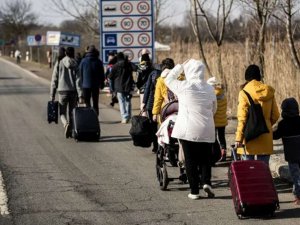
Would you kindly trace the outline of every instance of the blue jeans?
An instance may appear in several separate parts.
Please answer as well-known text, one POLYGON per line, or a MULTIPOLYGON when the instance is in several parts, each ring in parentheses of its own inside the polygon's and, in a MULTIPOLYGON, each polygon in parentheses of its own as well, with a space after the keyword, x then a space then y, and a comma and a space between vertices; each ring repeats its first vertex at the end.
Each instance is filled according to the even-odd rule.
POLYGON ((288 162, 289 169, 291 177, 292 177, 293 183, 293 193, 296 197, 300 198, 300 164, 298 163, 294 163, 288 162))
POLYGON ((132 96, 128 93, 123 93, 117 92, 117 96, 119 103, 120 111, 122 120, 129 120, 131 117, 131 98, 132 96))
MULTIPOLYGON (((256 155, 256 159, 264 162, 268 165, 269 165, 270 155, 256 155)), ((255 155, 242 155, 242 159, 245 160, 255 160, 255 155)))

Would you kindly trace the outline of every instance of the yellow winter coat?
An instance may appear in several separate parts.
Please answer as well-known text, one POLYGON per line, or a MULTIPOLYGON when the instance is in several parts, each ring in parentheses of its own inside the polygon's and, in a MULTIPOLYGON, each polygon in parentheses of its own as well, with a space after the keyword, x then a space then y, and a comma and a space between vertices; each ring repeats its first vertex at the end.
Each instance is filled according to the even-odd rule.
MULTIPOLYGON (((165 77, 159 77, 156 82, 155 91, 153 108, 152 109, 152 114, 154 115, 158 115, 160 114, 163 107, 169 101, 168 98, 168 90, 166 85, 165 84, 165 80, 164 82, 165 77)), ((183 80, 185 79, 184 75, 180 75, 178 78, 178 80, 183 80)))
POLYGON ((215 127, 224 127, 228 124, 227 117, 227 99, 223 89, 220 87, 215 87, 215 92, 217 99, 217 111, 214 116, 215 127))
POLYGON ((163 77, 159 77, 157 80, 155 88, 154 101, 153 110, 152 108, 152 113, 153 115, 157 115, 160 114, 161 110, 166 102, 167 94, 167 87, 165 84, 164 79, 163 77))
MULTIPOLYGON (((259 103, 262 107, 263 112, 269 132, 261 135, 258 137, 246 143, 245 142, 243 133, 247 118, 248 109, 250 104, 246 95, 242 90, 239 92, 238 103, 239 101, 237 114, 238 122, 236 136, 236 141, 243 142, 245 145, 247 154, 254 155, 262 155, 264 154, 269 155, 273 153, 273 142, 272 125, 275 124, 279 117, 279 113, 277 105, 275 100, 274 93, 275 91, 272 87, 262 83, 261 81, 251 80, 243 89, 248 92, 254 101, 255 103, 259 103)), ((239 149, 237 154, 243 154, 243 150, 239 149)))

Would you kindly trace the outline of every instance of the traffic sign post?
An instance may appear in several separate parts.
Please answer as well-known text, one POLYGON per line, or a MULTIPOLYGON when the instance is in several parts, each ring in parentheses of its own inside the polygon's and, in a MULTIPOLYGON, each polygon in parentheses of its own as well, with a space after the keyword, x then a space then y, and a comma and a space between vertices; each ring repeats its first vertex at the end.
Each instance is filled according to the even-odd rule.
POLYGON ((107 60, 109 52, 124 52, 133 63, 138 63, 141 55, 142 49, 146 49, 152 57, 153 62, 154 60, 154 41, 154 0, 129 0, 125 1, 119 0, 100 0, 100 53, 104 63, 107 64, 107 60))

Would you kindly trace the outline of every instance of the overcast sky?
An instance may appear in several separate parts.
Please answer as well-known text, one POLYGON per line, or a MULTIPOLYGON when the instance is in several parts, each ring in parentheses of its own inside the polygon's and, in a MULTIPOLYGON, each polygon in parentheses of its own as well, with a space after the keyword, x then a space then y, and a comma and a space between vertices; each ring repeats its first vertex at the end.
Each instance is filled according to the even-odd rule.
MULTIPOLYGON (((38 14, 40 23, 43 24, 48 23, 46 24, 52 23, 50 24, 58 25, 63 21, 69 19, 73 19, 61 13, 58 13, 51 9, 52 5, 51 3, 48 3, 52 0, 31 0, 33 6, 33 10, 38 14)), ((188 1, 190 0, 171 0, 172 4, 169 5, 169 9, 165 13, 168 15, 173 15, 173 17, 169 19, 168 23, 172 23, 179 24, 181 23, 184 17, 184 13, 187 9, 188 1)))

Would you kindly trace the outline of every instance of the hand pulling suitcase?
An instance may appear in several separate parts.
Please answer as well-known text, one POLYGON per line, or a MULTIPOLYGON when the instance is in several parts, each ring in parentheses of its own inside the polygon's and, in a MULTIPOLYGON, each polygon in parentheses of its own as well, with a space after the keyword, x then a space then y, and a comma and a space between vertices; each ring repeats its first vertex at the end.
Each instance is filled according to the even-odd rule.
POLYGON ((100 137, 100 127, 98 118, 97 114, 93 108, 87 107, 77 107, 73 109, 73 136, 76 141, 81 140, 91 140, 98 141, 100 137))
POLYGON ((58 123, 58 101, 48 101, 47 112, 47 118, 49 125, 52 122, 58 123))
POLYGON ((261 161, 254 160, 236 161, 236 155, 234 147, 232 147, 232 151, 235 161, 231 163, 228 174, 229 178, 229 182, 232 195, 233 202, 237 216, 240 220, 244 217, 255 216, 267 216, 265 215, 274 216, 275 210, 279 209, 279 202, 278 195, 275 188, 270 170, 267 164, 261 161))

